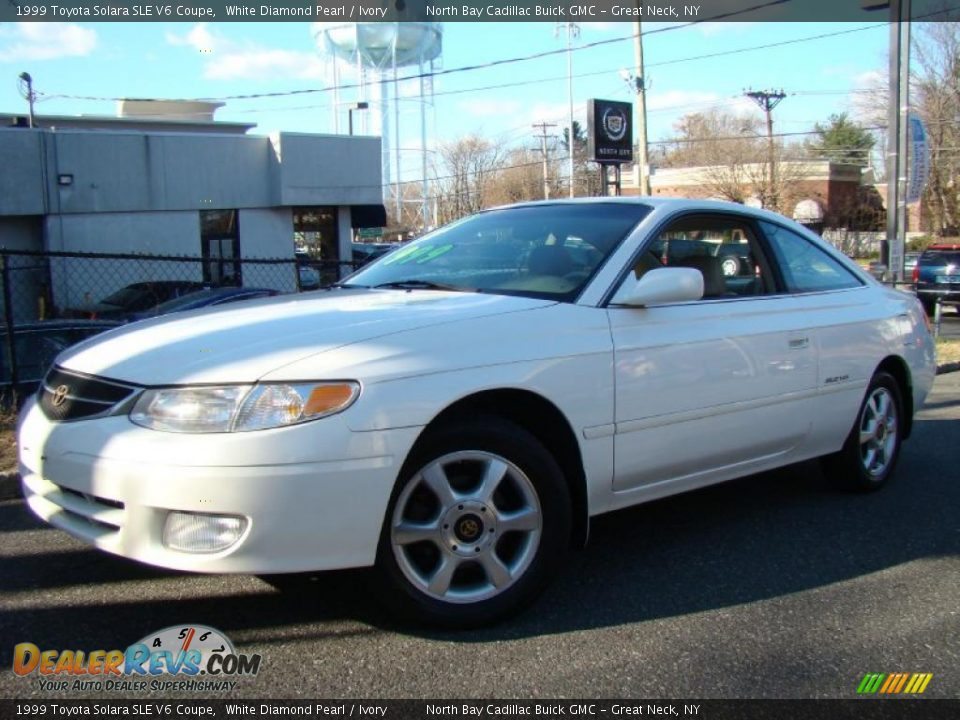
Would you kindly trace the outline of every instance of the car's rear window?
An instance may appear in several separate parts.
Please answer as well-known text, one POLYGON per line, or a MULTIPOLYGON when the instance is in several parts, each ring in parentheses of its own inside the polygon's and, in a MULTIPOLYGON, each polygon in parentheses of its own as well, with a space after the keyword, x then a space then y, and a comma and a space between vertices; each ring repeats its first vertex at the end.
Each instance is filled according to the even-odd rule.
POLYGON ((924 252, 919 261, 919 264, 930 266, 944 266, 952 264, 960 264, 960 251, 951 251, 929 250, 924 252))

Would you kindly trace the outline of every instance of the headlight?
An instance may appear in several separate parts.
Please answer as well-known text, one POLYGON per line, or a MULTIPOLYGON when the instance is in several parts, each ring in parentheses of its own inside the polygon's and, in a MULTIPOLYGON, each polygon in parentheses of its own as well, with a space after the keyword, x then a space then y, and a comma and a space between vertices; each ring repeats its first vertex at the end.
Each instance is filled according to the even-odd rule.
POLYGON ((217 433, 247 431, 281 427, 313 420, 339 412, 350 406, 360 393, 359 385, 354 382, 330 383, 273 383, 253 385, 166 388, 146 390, 140 397, 130 414, 131 422, 151 429, 172 432, 195 433, 217 433))

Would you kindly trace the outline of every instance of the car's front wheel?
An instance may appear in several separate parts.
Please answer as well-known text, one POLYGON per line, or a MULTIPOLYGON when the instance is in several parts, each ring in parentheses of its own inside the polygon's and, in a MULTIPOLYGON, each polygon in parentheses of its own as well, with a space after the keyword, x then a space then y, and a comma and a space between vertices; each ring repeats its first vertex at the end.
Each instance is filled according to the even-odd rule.
POLYGON ((406 462, 386 516, 378 553, 378 573, 387 590, 380 600, 404 618, 449 627, 466 627, 492 623, 525 607, 549 581, 569 541, 571 522, 570 500, 564 477, 554 458, 533 435, 517 425, 497 418, 484 417, 452 424, 427 435, 406 462))
POLYGON ((899 453, 903 430, 903 409, 902 394, 897 380, 885 371, 879 371, 872 378, 855 423, 842 449, 837 453, 825 458, 825 468, 833 481, 840 486, 851 490, 868 491, 877 490, 888 481, 894 470, 899 453))

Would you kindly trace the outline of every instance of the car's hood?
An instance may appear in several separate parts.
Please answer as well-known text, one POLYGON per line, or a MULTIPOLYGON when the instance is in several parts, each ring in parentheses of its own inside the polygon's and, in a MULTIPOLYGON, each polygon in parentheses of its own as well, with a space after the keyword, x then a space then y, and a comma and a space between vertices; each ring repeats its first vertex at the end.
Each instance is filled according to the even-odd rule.
POLYGON ((244 302, 242 306, 191 311, 137 322, 100 335, 65 351, 57 360, 58 365, 77 371, 145 385, 251 382, 272 371, 315 354, 407 330, 457 323, 472 319, 548 306, 552 301, 495 295, 414 290, 345 290, 341 289, 244 302))

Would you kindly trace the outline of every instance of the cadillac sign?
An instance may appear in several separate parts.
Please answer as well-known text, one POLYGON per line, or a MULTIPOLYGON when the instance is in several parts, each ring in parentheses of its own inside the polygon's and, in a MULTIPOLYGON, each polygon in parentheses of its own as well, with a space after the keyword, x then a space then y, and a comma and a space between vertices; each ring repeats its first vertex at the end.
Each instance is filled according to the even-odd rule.
POLYGON ((632 123, 633 107, 631 103, 596 99, 589 99, 588 104, 588 159, 600 163, 631 163, 633 159, 633 132, 632 123))

